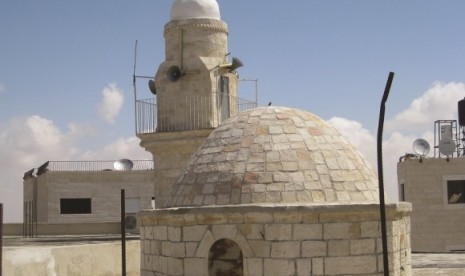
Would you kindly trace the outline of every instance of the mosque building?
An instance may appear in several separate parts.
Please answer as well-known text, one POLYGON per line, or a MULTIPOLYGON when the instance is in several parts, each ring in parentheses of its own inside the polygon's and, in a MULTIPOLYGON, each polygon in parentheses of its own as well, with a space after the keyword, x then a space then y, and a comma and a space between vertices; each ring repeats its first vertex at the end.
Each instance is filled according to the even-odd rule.
MULTIPOLYGON (((364 158, 332 127, 312 113, 292 108, 272 106, 255 108, 252 103, 240 100, 237 93, 238 76, 236 71, 242 63, 237 59, 229 61, 227 24, 221 20, 218 3, 214 0, 176 0, 172 6, 171 17, 164 30, 166 59, 159 67, 154 79, 150 84, 152 92, 156 94, 156 111, 143 113, 153 117, 139 117, 138 134, 142 147, 153 154, 155 164, 154 191, 156 202, 154 210, 144 210, 139 213, 141 248, 141 275, 384 275, 377 177, 364 158)), ((411 275, 410 236, 410 203, 386 203, 387 237, 390 275, 411 275)), ((154 108, 155 104, 147 102, 138 102, 138 111, 154 108)))

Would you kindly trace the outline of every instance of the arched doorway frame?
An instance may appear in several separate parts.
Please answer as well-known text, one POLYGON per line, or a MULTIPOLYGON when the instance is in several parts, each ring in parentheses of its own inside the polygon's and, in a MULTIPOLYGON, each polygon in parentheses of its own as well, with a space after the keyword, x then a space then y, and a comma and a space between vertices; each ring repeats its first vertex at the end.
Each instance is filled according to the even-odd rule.
POLYGON ((244 260, 241 249, 237 243, 230 239, 220 239, 214 242, 209 251, 208 264, 208 274, 211 276, 221 275, 236 276, 244 276, 244 260))
POLYGON ((234 225, 216 225, 208 229, 205 233, 196 250, 195 257, 200 258, 208 258, 210 249, 213 244, 218 240, 223 239, 229 239, 237 243, 241 250, 242 250, 243 258, 253 258, 254 256, 253 251, 250 245, 239 229, 234 225))

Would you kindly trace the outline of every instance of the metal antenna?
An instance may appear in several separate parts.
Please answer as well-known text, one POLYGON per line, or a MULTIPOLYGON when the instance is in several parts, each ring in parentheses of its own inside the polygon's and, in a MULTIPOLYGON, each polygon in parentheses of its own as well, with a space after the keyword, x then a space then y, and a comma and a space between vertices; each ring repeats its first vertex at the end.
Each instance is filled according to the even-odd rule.
MULTIPOLYGON (((137 57, 138 44, 138 40, 135 40, 134 53, 134 57, 133 76, 133 83, 134 103, 134 119, 135 133, 138 134, 138 132, 139 128, 137 123, 138 113, 137 106, 138 108, 137 90, 136 83, 138 78, 149 79, 153 81, 154 80, 154 76, 150 76, 136 75, 137 57)), ((152 91, 153 95, 154 94, 156 93, 152 91)))
POLYGON ((137 49, 138 41, 136 40, 135 39, 134 56, 133 77, 133 84, 134 102, 134 121, 135 133, 137 133, 137 98, 136 79, 136 72, 137 54, 137 49))

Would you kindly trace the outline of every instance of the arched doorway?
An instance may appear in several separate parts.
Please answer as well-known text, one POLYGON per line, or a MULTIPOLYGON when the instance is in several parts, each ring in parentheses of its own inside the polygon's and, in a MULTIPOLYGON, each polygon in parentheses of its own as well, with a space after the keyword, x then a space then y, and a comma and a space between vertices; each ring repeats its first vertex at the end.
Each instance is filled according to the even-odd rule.
POLYGON ((210 249, 209 254, 209 276, 243 276, 243 259, 242 252, 240 248, 234 241, 227 239, 220 239, 214 243, 210 249))

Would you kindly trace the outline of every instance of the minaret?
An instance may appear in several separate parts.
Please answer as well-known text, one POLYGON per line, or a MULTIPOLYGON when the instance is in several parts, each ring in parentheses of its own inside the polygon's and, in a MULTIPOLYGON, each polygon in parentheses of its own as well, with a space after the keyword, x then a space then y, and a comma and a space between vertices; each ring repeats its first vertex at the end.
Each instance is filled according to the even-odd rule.
POLYGON ((237 113, 237 87, 238 77, 235 69, 242 65, 239 60, 234 58, 229 62, 227 24, 221 20, 218 3, 214 0, 176 0, 172 7, 170 20, 165 26, 164 32, 165 42, 165 60, 159 67, 155 77, 155 81, 151 83, 151 89, 156 95, 156 118, 149 118, 156 121, 156 127, 148 133, 138 134, 141 141, 141 146, 152 153, 155 164, 156 181, 155 186, 156 208, 162 208, 177 177, 189 158, 203 142, 213 129, 217 127, 222 121, 237 113))

